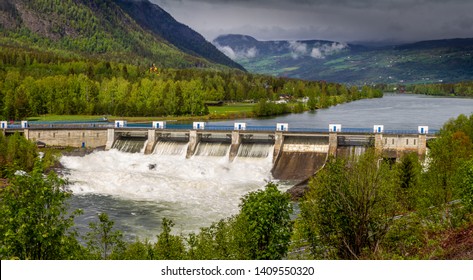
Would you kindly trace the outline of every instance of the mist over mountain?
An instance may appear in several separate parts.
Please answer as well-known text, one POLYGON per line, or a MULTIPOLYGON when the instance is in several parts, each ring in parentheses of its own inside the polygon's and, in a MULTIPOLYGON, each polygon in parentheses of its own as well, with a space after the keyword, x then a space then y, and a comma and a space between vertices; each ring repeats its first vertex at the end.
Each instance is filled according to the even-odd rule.
POLYGON ((328 55, 336 54, 344 51, 366 49, 362 46, 324 40, 283 41, 259 41, 252 37, 252 36, 232 34, 217 37, 213 42, 217 47, 221 51, 231 58, 236 60, 244 58, 255 58, 258 54, 264 56, 283 56, 289 54, 294 58, 306 57, 323 58, 328 55))
POLYGON ((226 55, 242 65, 251 72, 312 80, 321 80, 354 84, 375 83, 414 83, 455 82, 473 79, 473 39, 458 39, 425 41, 408 44, 381 46, 367 46, 330 41, 320 40, 286 41, 259 41, 252 37, 245 35, 230 34, 217 37, 213 42, 226 55))

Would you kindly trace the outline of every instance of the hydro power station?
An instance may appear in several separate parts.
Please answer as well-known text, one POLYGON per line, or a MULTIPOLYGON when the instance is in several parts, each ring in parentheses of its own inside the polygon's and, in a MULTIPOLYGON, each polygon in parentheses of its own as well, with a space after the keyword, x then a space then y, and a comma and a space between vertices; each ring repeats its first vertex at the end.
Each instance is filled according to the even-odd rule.
POLYGON ((112 123, 106 122, 66 122, 44 123, 23 121, 19 124, 12 124, 5 121, 0 122, 2 134, 7 135, 18 132, 28 139, 48 146, 57 147, 99 148, 107 150, 117 149, 123 152, 162 155, 179 155, 186 158, 197 157, 227 157, 230 163, 238 158, 272 158, 273 165, 272 172, 273 177, 278 180, 299 181, 307 179, 323 167, 329 156, 348 157, 360 155, 368 148, 373 147, 383 153, 389 159, 399 159, 403 154, 415 152, 420 156, 425 156, 427 149, 427 141, 436 137, 427 126, 419 126, 417 131, 393 131, 385 130, 383 125, 375 125, 369 129, 342 128, 341 124, 332 124, 326 129, 291 128, 288 123, 278 123, 275 127, 249 126, 245 123, 236 123, 232 126, 219 126, 203 122, 195 122, 189 125, 175 124, 168 124, 164 121, 145 124, 130 124, 120 120, 112 123))

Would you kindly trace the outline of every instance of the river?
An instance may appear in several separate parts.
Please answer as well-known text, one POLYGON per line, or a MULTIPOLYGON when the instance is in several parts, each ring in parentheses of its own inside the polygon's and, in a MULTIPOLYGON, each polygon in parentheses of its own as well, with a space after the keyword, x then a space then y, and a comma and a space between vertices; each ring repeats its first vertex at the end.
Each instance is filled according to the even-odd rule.
POLYGON ((293 114, 264 119, 235 120, 229 121, 221 121, 217 123, 227 125, 236 122, 245 122, 249 125, 264 126, 272 126, 278 123, 289 123, 290 127, 301 128, 314 128, 327 129, 330 124, 342 124, 343 127, 350 128, 371 128, 375 125, 384 125, 386 130, 417 130, 417 126, 424 125, 428 126, 434 130, 439 130, 448 119, 457 117, 460 114, 470 115, 473 111, 473 99, 439 97, 435 97, 423 95, 403 94, 394 94, 386 93, 383 98, 370 99, 366 99, 339 105, 325 109, 321 109, 311 112, 307 112, 300 114, 293 114))
MULTIPOLYGON (((174 233, 184 233, 195 232, 200 228, 237 213, 241 197, 247 193, 262 188, 271 178, 271 147, 265 146, 266 151, 257 152, 267 156, 248 158, 241 157, 230 163, 226 156, 196 156, 186 160, 182 144, 166 147, 151 155, 125 153, 114 150, 97 152, 83 157, 63 157, 60 162, 65 166, 73 196, 70 203, 72 209, 83 208, 84 214, 76 218, 76 224, 80 232, 85 232, 89 223, 97 220, 97 213, 106 212, 115 222, 116 229, 121 230, 129 241, 137 238, 155 240, 161 229, 161 221, 164 217, 172 219, 176 225, 174 229, 174 233)), ((385 94, 383 98, 357 101, 311 112, 281 116, 273 118, 220 121, 215 124, 230 125, 236 122, 244 122, 252 126, 274 126, 280 122, 289 123, 289 127, 302 128, 327 128, 329 124, 338 123, 347 128, 369 128, 376 124, 383 124, 387 130, 416 130, 418 125, 427 125, 432 130, 438 130, 448 119, 456 117, 460 114, 473 114, 473 99, 431 97, 420 95, 385 94)), ((290 186, 282 185, 280 189, 285 190, 290 186)))

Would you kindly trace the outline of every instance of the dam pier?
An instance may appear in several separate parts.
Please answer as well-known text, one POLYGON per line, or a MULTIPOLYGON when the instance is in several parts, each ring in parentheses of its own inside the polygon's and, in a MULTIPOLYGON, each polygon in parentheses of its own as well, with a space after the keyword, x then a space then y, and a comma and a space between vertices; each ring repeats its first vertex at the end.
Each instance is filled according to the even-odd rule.
POLYGON ((124 152, 163 155, 178 155, 188 159, 197 156, 227 157, 229 162, 242 158, 271 158, 273 165, 272 174, 275 179, 300 181, 306 179, 322 168, 329 156, 348 157, 362 154, 367 148, 372 147, 382 152, 386 158, 397 160, 404 154, 416 152, 419 156, 425 156, 427 149, 427 141, 436 137, 427 126, 419 126, 417 131, 395 131, 385 130, 383 125, 375 125, 371 128, 344 128, 339 124, 330 124, 327 129, 292 128, 288 123, 278 123, 275 127, 263 126, 249 126, 245 123, 236 123, 232 126, 211 125, 211 123, 195 122, 191 125, 169 124, 163 121, 146 124, 129 124, 125 121, 105 122, 85 122, 39 123, 23 121, 19 124, 13 124, 2 121, 0 125, 1 131, 5 136, 18 132, 28 139, 47 146, 64 147, 117 149, 124 152))

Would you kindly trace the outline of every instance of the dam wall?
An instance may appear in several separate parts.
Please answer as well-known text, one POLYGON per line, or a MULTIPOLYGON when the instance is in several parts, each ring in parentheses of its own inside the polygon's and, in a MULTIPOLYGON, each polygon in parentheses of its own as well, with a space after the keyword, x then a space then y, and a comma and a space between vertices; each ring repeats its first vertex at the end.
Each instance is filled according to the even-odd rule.
POLYGON ((401 134, 389 135, 377 134, 375 138, 375 148, 383 153, 386 157, 394 159, 399 159, 403 155, 407 153, 416 153, 421 157, 425 155, 427 150, 427 136, 424 134, 415 135, 407 134, 401 134))
POLYGON ((158 141, 176 141, 189 143, 188 156, 193 156, 197 147, 200 142, 227 142, 231 146, 230 153, 231 158, 237 156, 241 146, 250 143, 268 143, 274 146, 272 158, 274 163, 282 151, 289 152, 326 152, 330 155, 336 156, 342 154, 346 147, 374 147, 378 150, 384 152, 390 157, 398 158, 405 152, 416 152, 420 155, 425 154, 428 140, 436 136, 418 133, 396 133, 368 132, 356 133, 350 132, 278 131, 248 130, 236 130, 229 128, 219 130, 189 129, 125 128, 38 128, 32 127, 30 128, 9 128, 1 130, 4 135, 20 132, 29 140, 42 142, 49 146, 61 146, 96 148, 105 146, 107 150, 112 148, 117 140, 127 138, 138 138, 147 140, 144 152, 146 154, 152 153, 158 141), (313 144, 323 138, 324 145, 313 144))
POLYGON ((17 132, 21 133, 28 139, 49 146, 87 148, 105 147, 106 150, 117 149, 124 152, 163 155, 180 155, 189 158, 196 156, 210 156, 227 157, 230 163, 240 157, 271 158, 273 163, 272 174, 275 179, 301 181, 310 177, 323 167, 329 156, 349 158, 358 156, 364 153, 367 148, 373 147, 382 153, 385 158, 398 159, 404 154, 414 152, 424 157, 427 150, 427 141, 435 136, 428 133, 428 127, 419 127, 419 132, 385 132, 383 126, 375 126, 373 130, 353 131, 341 129, 341 125, 330 125, 328 130, 307 130, 296 129, 290 130, 288 124, 278 124, 275 128, 257 127, 253 129, 241 123, 232 127, 216 126, 212 127, 204 123, 196 123, 190 127, 182 127, 174 128, 162 122, 158 123, 153 123, 153 127, 127 127, 127 122, 117 122, 116 127, 77 127, 67 128, 37 127, 5 128, 1 131, 6 135, 17 132))
POLYGON ((284 137, 284 140, 277 159, 275 160, 272 172, 273 177, 280 180, 290 180, 301 181, 307 179, 323 167, 327 159, 329 152, 329 137, 325 136, 305 136, 289 135, 284 137))
POLYGON ((101 129, 24 129, 23 133, 26 139, 36 142, 42 142, 49 146, 66 147, 72 147, 95 148, 106 146, 108 139, 108 134, 107 130, 101 129))
MULTIPOLYGON (((119 137, 143 137, 147 138, 148 153, 158 141, 175 138, 181 138, 195 146, 200 141, 218 141, 224 139, 232 144, 235 152, 241 143, 256 142, 270 142, 274 144, 274 157, 276 158, 287 138, 302 138, 306 137, 313 138, 328 137, 329 154, 336 155, 339 146, 373 146, 380 150, 386 151, 409 152, 417 151, 420 155, 425 153, 427 140, 436 136, 410 133, 406 134, 400 133, 396 134, 370 133, 331 132, 327 133, 321 132, 259 131, 227 131, 187 130, 170 130, 135 128, 72 128, 27 128, 23 129, 5 129, 1 130, 4 136, 18 131, 28 139, 34 141, 40 141, 50 146, 63 146, 80 147, 84 145, 91 148, 105 146, 110 149, 119 137)), ((300 151, 317 148, 311 144, 305 145, 303 141, 295 144, 286 144, 286 150, 296 150, 300 151)))

